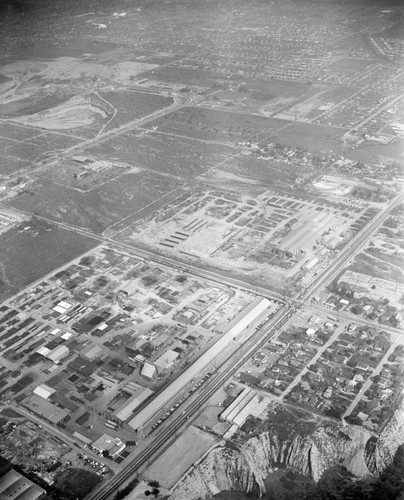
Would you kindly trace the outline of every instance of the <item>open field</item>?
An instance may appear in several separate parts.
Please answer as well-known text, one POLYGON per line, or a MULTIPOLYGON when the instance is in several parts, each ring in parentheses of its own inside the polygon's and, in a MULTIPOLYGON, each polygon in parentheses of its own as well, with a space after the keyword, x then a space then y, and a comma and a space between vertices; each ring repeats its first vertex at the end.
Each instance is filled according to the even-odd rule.
POLYGON ((74 134, 84 138, 93 138, 106 126, 117 127, 131 120, 142 117, 152 112, 168 106, 173 102, 172 98, 149 93, 142 93, 126 90, 112 90, 98 91, 99 81, 107 84, 109 88, 116 88, 115 85, 129 84, 137 73, 157 66, 141 61, 144 54, 122 49, 106 51, 101 55, 86 57, 74 57, 66 55, 44 60, 38 58, 23 60, 10 59, 0 66, 0 74, 5 78, 12 79, 12 84, 0 91, 0 117, 23 124, 47 130, 62 130, 67 134, 74 134))
POLYGON ((147 124, 146 128, 151 129, 157 128, 158 131, 176 134, 183 136, 205 140, 233 143, 252 141, 253 142, 277 133, 286 126, 289 122, 275 119, 243 114, 220 111, 202 108, 186 107, 166 115, 158 119, 147 124))
POLYGON ((34 95, 28 95, 18 99, 9 100, 5 99, 0 105, 0 117, 4 119, 12 119, 20 116, 33 114, 42 112, 61 104, 74 96, 74 92, 70 89, 66 88, 56 89, 56 91, 52 93, 48 93, 45 91, 40 90, 34 95))
POLYGON ((23 142, 32 140, 33 138, 38 137, 45 132, 42 131, 16 124, 9 123, 5 121, 0 121, 0 137, 14 140, 23 142))
POLYGON ((404 162, 404 138, 398 138, 394 140, 394 141, 387 145, 382 145, 375 143, 365 143, 360 145, 356 150, 352 152, 352 156, 361 161, 368 161, 378 156, 382 160, 387 161, 391 161, 404 162))
POLYGON ((285 132, 278 133, 275 140, 283 145, 298 148, 309 151, 313 153, 339 153, 342 149, 342 144, 340 140, 342 136, 347 130, 342 128, 329 126, 317 125, 306 123, 300 123, 296 122, 289 125, 285 132))
MULTIPOLYGON (((284 81, 275 79, 270 81, 256 80, 249 80, 245 82, 239 83, 234 82, 228 89, 217 91, 207 97, 201 104, 217 109, 222 109, 228 111, 241 111, 245 113, 254 113, 266 116, 276 115, 276 113, 288 108, 298 101, 304 100, 318 93, 325 87, 321 84, 309 85, 306 83, 294 81, 284 81)), ((295 119, 294 114, 291 119, 295 119)))
POLYGON ((195 177, 204 173, 209 169, 222 162, 236 153, 237 149, 224 145, 207 144, 201 141, 163 134, 134 130, 105 141, 98 145, 87 148, 86 152, 95 155, 101 155, 110 161, 117 159, 130 165, 186 179, 195 177))
POLYGON ((99 96, 110 104, 116 110, 116 114, 112 120, 105 129, 104 131, 119 127, 130 121, 141 118, 154 112, 167 107, 171 105, 174 100, 170 97, 165 97, 158 94, 123 90, 116 90, 118 91, 99 92, 99 96))
POLYGON ((65 188, 51 182, 45 172, 24 191, 10 201, 10 205, 30 213, 34 213, 52 220, 90 229, 96 232, 100 233, 113 224, 130 215, 139 213, 139 217, 144 217, 148 210, 154 210, 160 206, 160 199, 179 188, 180 183, 174 179, 150 171, 142 171, 134 173, 127 173, 87 193, 82 193, 72 189, 65 188))
POLYGON ((5 300, 38 279, 96 245, 96 241, 66 230, 42 222, 34 218, 31 222, 23 223, 19 226, 8 231, 0 236, 0 301, 5 300), (17 230, 22 228, 30 226, 25 230, 17 230))
POLYGON ((85 192, 90 191, 129 171, 134 172, 139 170, 128 165, 117 162, 109 162, 90 157, 78 156, 73 156, 72 158, 68 158, 46 169, 46 174, 53 183, 57 184, 63 188, 73 188, 85 192))
POLYGON ((20 46, 13 49, 13 52, 15 60, 28 59, 36 58, 37 59, 52 59, 58 57, 79 57, 85 54, 98 54, 112 50, 120 45, 115 43, 103 40, 99 40, 88 38, 77 37, 72 39, 66 39, 62 41, 56 39, 43 42, 38 41, 35 45, 29 44, 31 45, 20 46))
POLYGON ((166 66, 141 73, 137 77, 138 80, 142 80, 146 79, 161 82, 175 84, 181 87, 192 86, 196 86, 209 87, 214 86, 217 81, 223 79, 223 76, 217 73, 200 69, 186 67, 187 62, 183 60, 182 64, 185 66, 172 65, 166 66))
POLYGON ((306 120, 311 120, 330 109, 341 101, 347 98, 353 94, 358 90, 358 87, 346 86, 342 86, 330 89, 329 87, 322 90, 313 88, 313 95, 308 97, 304 96, 304 99, 300 99, 298 103, 280 112, 276 117, 284 119, 295 120, 303 119, 306 120))
POLYGON ((374 60, 343 58, 327 65, 321 71, 323 78, 326 74, 332 76, 337 75, 340 77, 351 77, 363 74, 365 71, 370 69, 374 64, 374 60))
POLYGON ((42 131, 36 131, 30 128, 15 126, 7 123, 7 132, 4 132, 5 129, 0 126, 0 143, 3 153, 0 160, 0 175, 7 176, 19 171, 28 171, 38 163, 45 160, 71 146, 78 143, 80 139, 57 134, 45 133, 42 131), (13 138, 8 137, 13 136, 13 138))
POLYGON ((210 175, 214 182, 217 182, 223 185, 231 184, 231 179, 227 178, 228 175, 232 176, 236 176, 241 180, 248 184, 262 185, 270 188, 291 190, 294 186, 296 181, 316 175, 317 174, 307 167, 299 166, 295 164, 270 159, 260 159, 253 155, 241 155, 230 160, 223 165, 213 171, 210 175))
POLYGON ((173 445, 158 458, 146 472, 146 477, 151 480, 157 480, 164 488, 172 488, 176 483, 190 467, 202 457, 215 442, 214 436, 208 433, 202 431, 195 427, 191 426, 177 439, 173 445))
POLYGON ((373 277, 391 281, 393 286, 394 282, 404 284, 404 272, 400 270, 397 266, 379 258, 375 257, 368 253, 362 253, 357 255, 353 263, 347 269, 373 277))
MULTIPOLYGON (((106 103, 96 96, 89 94, 74 95, 55 106, 51 106, 46 102, 41 104, 45 109, 32 112, 32 107, 27 113, 20 116, 13 116, 12 120, 19 123, 41 129, 55 131, 62 131, 67 134, 72 134, 84 138, 82 139, 95 137, 105 123, 112 117, 113 111, 106 103)), ((35 101, 35 95, 32 100, 35 101)))

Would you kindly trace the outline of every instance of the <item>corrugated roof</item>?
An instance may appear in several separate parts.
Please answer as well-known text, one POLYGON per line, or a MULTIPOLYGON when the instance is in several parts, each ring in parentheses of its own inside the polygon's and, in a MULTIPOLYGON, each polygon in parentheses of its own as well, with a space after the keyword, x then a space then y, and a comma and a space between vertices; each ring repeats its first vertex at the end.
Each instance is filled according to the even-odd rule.
POLYGON ((41 488, 27 478, 26 478, 13 469, 4 474, 6 475, 0 477, 0 498, 4 498, 8 500, 35 500, 42 496, 45 492, 45 490, 41 488))

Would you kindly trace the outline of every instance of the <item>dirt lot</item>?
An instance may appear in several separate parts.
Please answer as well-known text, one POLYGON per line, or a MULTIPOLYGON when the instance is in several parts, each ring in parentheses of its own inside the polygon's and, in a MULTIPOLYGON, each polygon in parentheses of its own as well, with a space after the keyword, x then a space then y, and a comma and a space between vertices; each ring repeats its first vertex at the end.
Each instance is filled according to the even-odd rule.
POLYGON ((316 173, 305 167, 278 161, 262 159, 252 156, 246 156, 242 155, 231 160, 216 170, 211 174, 220 179, 222 171, 234 174, 244 179, 248 183, 254 182, 258 185, 264 186, 276 189, 282 188, 290 190, 297 178, 302 178, 308 175, 313 177, 316 173))
POLYGON ((289 125, 286 129, 277 135, 276 141, 284 145, 307 150, 315 154, 324 152, 329 153, 338 153, 342 151, 342 146, 340 139, 347 129, 336 127, 317 125, 305 123, 294 123, 289 125))
POLYGON ((105 131, 119 127, 124 124, 133 120, 141 118, 161 109, 165 108, 171 105, 173 101, 172 98, 150 93, 130 91, 120 90, 122 91, 106 92, 100 92, 99 95, 108 102, 111 106, 117 110, 116 115, 105 130, 105 131))
POLYGON ((60 152, 64 149, 78 143, 81 140, 77 138, 71 138, 56 134, 46 133, 42 130, 35 130, 21 126, 18 126, 9 123, 0 126, 0 147, 4 153, 1 157, 0 162, 0 174, 6 176, 14 173, 20 170, 30 170, 35 163, 45 160, 51 156, 60 152))
POLYGON ((138 75, 138 78, 144 79, 155 80, 161 82, 172 83, 177 84, 182 86, 193 85, 210 87, 213 84, 219 79, 224 77, 218 73, 215 74, 214 72, 191 68, 186 68, 173 65, 155 69, 138 75))
POLYGON ((174 179, 153 172, 141 171, 137 173, 125 174, 87 193, 83 193, 52 184, 46 176, 46 172, 25 191, 10 201, 11 206, 46 217, 52 220, 63 222, 80 227, 88 228, 98 233, 102 232, 109 226, 132 214, 147 215, 142 210, 150 206, 150 210, 158 208, 161 199, 180 187, 180 183, 174 179))
POLYGON ((186 107, 164 116, 147 124, 147 128, 152 129, 155 127, 160 131, 206 140, 230 143, 236 143, 249 141, 255 142, 271 135, 275 135, 289 123, 287 121, 251 115, 200 108, 186 107))
POLYGON ((224 145, 214 145, 191 139, 156 133, 146 133, 142 131, 135 130, 125 134, 121 134, 93 147, 87 148, 86 152, 92 155, 101 155, 106 159, 116 159, 134 166, 183 178, 192 178, 201 174, 235 154, 238 150, 232 147, 224 145))
POLYGON ((170 448, 159 457, 145 473, 146 478, 150 480, 157 480, 164 488, 171 488, 193 464, 199 460, 203 455, 216 441, 213 435, 209 434, 191 426, 180 436, 170 448))
POLYGON ((298 103, 277 115, 278 118, 289 119, 293 120, 305 118, 311 120, 315 118, 343 100, 347 98, 358 91, 358 87, 353 87, 341 86, 330 90, 329 88, 322 91, 316 90, 315 87, 311 87, 313 90, 313 95, 298 103))

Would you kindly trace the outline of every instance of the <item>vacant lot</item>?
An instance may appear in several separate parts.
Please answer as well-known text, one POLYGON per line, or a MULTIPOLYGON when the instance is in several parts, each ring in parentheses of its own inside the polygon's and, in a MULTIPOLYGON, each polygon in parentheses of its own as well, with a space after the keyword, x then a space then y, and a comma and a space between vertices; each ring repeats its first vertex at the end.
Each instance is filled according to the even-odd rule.
POLYGON ((358 91, 358 87, 341 86, 331 89, 324 89, 323 91, 310 87, 314 90, 311 96, 306 94, 304 97, 306 99, 300 101, 296 104, 286 110, 282 110, 280 114, 275 116, 279 118, 290 119, 294 120, 303 118, 311 120, 317 117, 352 95, 358 91))
POLYGON ((27 141, 42 134, 43 131, 30 128, 20 125, 10 123, 6 122, 2 122, 0 125, 0 137, 5 138, 13 139, 17 141, 27 141))
POLYGON ((166 115, 158 119, 147 124, 147 128, 152 128, 157 127, 157 130, 189 137, 205 140, 232 143, 236 143, 248 141, 255 142, 269 136, 274 135, 287 125, 289 122, 282 120, 251 115, 202 108, 186 107, 166 115))
POLYGON ((16 227, 0 236, 0 302, 17 293, 33 282, 88 250, 97 245, 97 241, 48 224, 34 220, 31 226, 36 229, 20 232, 16 227))
POLYGON ((139 219, 147 214, 147 210, 154 210, 159 207, 161 198, 164 202, 164 197, 179 187, 179 183, 174 179, 148 171, 141 171, 137 173, 128 173, 101 186, 87 193, 83 193, 56 185, 52 185, 45 173, 28 189, 10 201, 11 205, 37 215, 43 216, 55 221, 63 222, 76 226, 90 229, 95 232, 100 233, 113 224, 130 215, 139 214, 139 219))
MULTIPOLYGON (((324 87, 321 84, 311 85, 302 82, 274 80, 269 81, 257 80, 251 80, 244 83, 234 84, 228 89, 217 92, 210 96, 202 103, 217 108, 224 109, 227 111, 240 111, 246 113, 258 113, 264 116, 269 116, 287 108, 300 101, 316 94, 324 87)), ((295 119, 294 114, 290 119, 295 119)))
POLYGON ((404 283, 404 273, 396 266, 390 264, 390 263, 374 257, 367 253, 361 253, 356 256, 354 262, 347 269, 360 273, 361 273, 384 280, 389 280, 393 282, 404 283))
POLYGON ((181 138, 165 134, 140 132, 136 130, 125 134, 121 134, 86 150, 90 154, 96 156, 102 155, 106 159, 111 160, 119 158, 119 161, 127 163, 133 166, 143 168, 184 178, 191 178, 203 174, 209 169, 225 160, 236 153, 237 149, 224 145, 214 145, 191 139, 181 138))
POLYGON ((315 154, 322 153, 339 153, 342 149, 342 144, 340 139, 347 130, 339 127, 326 126, 303 123, 293 123, 287 127, 287 129, 276 137, 276 141, 283 145, 298 148, 309 151, 315 154))
POLYGON ((151 480, 157 480, 164 488, 172 488, 175 484, 190 467, 201 458, 206 451, 214 444, 215 438, 210 434, 204 432, 194 427, 189 427, 175 442, 172 446, 159 457, 146 472, 146 477, 151 480))
POLYGON ((250 184, 253 182, 264 187, 290 189, 298 178, 303 178, 307 175, 315 175, 315 172, 311 172, 307 167, 293 165, 278 160, 264 159, 260 159, 252 155, 249 156, 241 155, 236 158, 232 159, 211 174, 218 179, 223 178, 223 173, 229 173, 243 179, 246 183, 250 184))
MULTIPOLYGON (((209 87, 215 84, 219 80, 224 78, 222 74, 199 69, 182 67, 173 65, 155 69, 138 75, 138 78, 153 80, 164 82, 177 84, 185 86, 190 85, 204 86, 209 87)), ((183 64, 187 64, 187 62, 183 60, 183 64)))
POLYGON ((38 163, 47 159, 51 156, 58 153, 71 146, 78 143, 81 140, 77 138, 70 138, 62 135, 43 133, 43 131, 35 131, 21 127, 17 127, 7 124, 8 132, 2 137, 4 129, 0 126, 0 147, 3 153, 0 159, 0 175, 8 176, 20 170, 30 170, 38 163), (12 136, 16 138, 8 138, 12 136))
POLYGON ((170 97, 165 97, 158 94, 155 94, 143 92, 129 91, 121 90, 123 91, 101 92, 98 94, 109 103, 117 111, 115 116, 106 129, 116 128, 131 121, 141 118, 159 110, 167 107, 171 105, 174 100, 170 97))
POLYGON ((337 74, 347 76, 351 76, 357 73, 365 71, 368 68, 373 65, 373 61, 363 60, 355 58, 345 58, 330 64, 325 67, 325 70, 332 74, 337 74))

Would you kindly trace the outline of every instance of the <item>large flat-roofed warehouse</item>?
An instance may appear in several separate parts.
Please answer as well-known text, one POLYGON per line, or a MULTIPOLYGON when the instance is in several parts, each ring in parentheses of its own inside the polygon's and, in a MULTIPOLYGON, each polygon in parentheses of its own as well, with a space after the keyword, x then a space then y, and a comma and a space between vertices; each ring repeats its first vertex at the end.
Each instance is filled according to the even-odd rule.
POLYGON ((163 391, 147 406, 136 415, 133 419, 129 421, 129 425, 135 429, 140 429, 145 425, 165 406, 171 402, 172 398, 182 390, 186 385, 192 381, 194 377, 200 376, 204 369, 219 355, 223 352, 226 347, 230 344, 255 321, 269 309, 271 302, 264 298, 258 298, 237 317, 228 331, 210 348, 172 383, 163 391))
POLYGON ((37 485, 13 469, 12 469, 0 478, 0 498, 6 500, 38 500, 45 496, 46 492, 37 485))

